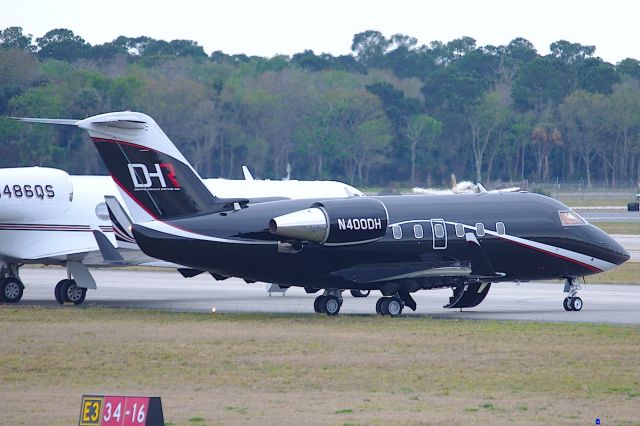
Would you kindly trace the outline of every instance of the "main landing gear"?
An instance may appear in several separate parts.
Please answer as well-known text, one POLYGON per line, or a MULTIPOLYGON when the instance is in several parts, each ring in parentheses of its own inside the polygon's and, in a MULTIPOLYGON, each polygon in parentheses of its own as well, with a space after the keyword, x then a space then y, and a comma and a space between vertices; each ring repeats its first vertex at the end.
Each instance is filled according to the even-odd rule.
POLYGON ((16 264, 4 264, 0 270, 0 303, 16 303, 20 301, 23 295, 24 286, 19 277, 19 266, 16 264))
POLYGON ((579 311, 583 308, 583 303, 581 298, 577 296, 578 290, 582 289, 580 284, 574 277, 567 278, 564 289, 564 292, 569 294, 563 301, 563 306, 566 311, 579 311))
POLYGON ((20 301, 23 295, 24 286, 19 278, 15 277, 7 277, 0 280, 0 302, 5 303, 16 303, 20 301))
MULTIPOLYGON (((396 317, 401 315, 404 308, 407 307, 415 311, 416 309, 416 302, 411 296, 409 292, 403 291, 399 291, 390 296, 379 298, 376 304, 376 313, 382 315, 387 315, 392 317, 396 317)), ((314 311, 317 313, 324 313, 330 316, 334 316, 338 314, 343 303, 342 290, 338 289, 326 289, 324 293, 316 298, 314 302, 314 311)), ((368 294, 371 291, 354 290, 356 291, 368 294)), ((357 297, 367 297, 363 295, 357 297)))
POLYGON ((317 297, 314 302, 314 311, 317 313, 324 313, 330 316, 334 316, 338 314, 342 305, 343 301, 341 290, 335 289, 329 289, 324 291, 323 295, 317 297))
POLYGON ((57 302, 62 305, 66 302, 71 303, 78 305, 83 303, 85 299, 87 290, 86 288, 79 287, 73 279, 63 279, 57 283, 54 291, 54 295, 57 302))
POLYGON ((398 295, 396 295, 389 297, 381 297, 376 303, 376 313, 382 315, 388 315, 394 317, 401 315, 405 304, 398 295))

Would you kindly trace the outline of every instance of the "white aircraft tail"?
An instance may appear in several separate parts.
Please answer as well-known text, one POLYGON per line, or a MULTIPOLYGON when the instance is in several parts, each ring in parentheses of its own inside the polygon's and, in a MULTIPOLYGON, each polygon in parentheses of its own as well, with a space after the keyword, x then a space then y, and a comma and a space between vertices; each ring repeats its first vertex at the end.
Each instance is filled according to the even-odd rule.
POLYGON ((214 197, 206 187, 198 174, 152 118, 142 113, 125 111, 102 114, 81 120, 59 119, 17 118, 22 121, 51 124, 74 125, 88 131, 90 136, 116 184, 133 219, 137 223, 155 220, 164 220, 210 212, 215 210, 215 206, 225 202, 214 197))

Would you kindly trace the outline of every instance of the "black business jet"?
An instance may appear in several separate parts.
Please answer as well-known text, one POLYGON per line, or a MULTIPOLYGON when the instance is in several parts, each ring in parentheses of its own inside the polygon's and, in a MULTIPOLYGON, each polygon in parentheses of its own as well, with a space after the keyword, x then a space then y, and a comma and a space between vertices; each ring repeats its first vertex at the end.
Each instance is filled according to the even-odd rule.
POLYGON ((87 130, 121 192, 132 218, 132 233, 143 252, 150 256, 223 277, 242 277, 248 282, 261 281, 305 288, 310 293, 324 291, 315 299, 314 310, 335 316, 341 309, 343 290, 379 290, 384 296, 377 301, 376 312, 397 317, 405 307, 417 309, 411 293, 424 289, 451 287, 454 293, 445 308, 470 308, 482 303, 494 282, 566 279, 564 309, 578 312, 582 307, 578 278, 608 270, 627 261, 630 256, 616 241, 555 199, 525 192, 491 193, 453 195, 357 197, 342 199, 270 200, 222 199, 211 195, 196 172, 151 117, 136 112, 117 112, 99 115, 82 120, 21 119, 25 121, 73 125, 87 130))

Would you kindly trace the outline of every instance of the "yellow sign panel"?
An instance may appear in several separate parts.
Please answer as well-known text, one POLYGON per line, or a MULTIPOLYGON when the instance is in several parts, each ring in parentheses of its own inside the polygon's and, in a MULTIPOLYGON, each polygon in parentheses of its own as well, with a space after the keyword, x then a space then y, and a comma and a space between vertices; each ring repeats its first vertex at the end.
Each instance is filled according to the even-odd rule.
POLYGON ((99 426, 101 419, 101 413, 103 400, 103 396, 93 396, 85 395, 82 399, 81 411, 80 416, 79 426, 99 426))

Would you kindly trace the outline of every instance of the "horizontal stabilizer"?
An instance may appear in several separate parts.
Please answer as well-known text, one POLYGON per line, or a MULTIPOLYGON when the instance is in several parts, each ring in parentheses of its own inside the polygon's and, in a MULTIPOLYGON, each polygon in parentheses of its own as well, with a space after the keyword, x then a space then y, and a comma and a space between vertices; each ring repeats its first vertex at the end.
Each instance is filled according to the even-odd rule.
POLYGON ((8 117, 9 119, 26 122, 36 123, 49 124, 64 125, 77 126, 81 120, 77 119, 58 119, 40 118, 36 118, 8 117))

